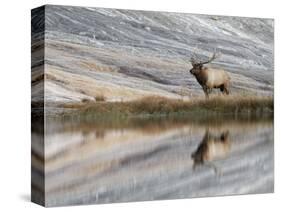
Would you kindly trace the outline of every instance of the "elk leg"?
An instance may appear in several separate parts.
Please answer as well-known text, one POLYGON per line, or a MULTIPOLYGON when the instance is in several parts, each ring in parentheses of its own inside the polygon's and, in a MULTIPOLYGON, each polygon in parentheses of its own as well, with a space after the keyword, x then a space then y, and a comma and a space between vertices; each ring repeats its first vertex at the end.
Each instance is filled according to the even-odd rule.
POLYGON ((221 85, 219 88, 222 93, 224 93, 225 90, 224 85, 221 85))
POLYGON ((210 163, 205 163, 205 165, 211 168, 212 169, 213 169, 215 174, 221 176, 222 174, 222 173, 221 169, 217 167, 214 163, 208 162, 210 163))
POLYGON ((224 85, 224 91, 228 96, 230 92, 229 91, 229 82, 226 82, 224 85))
POLYGON ((229 91, 228 88, 225 88, 225 91, 227 95, 229 95, 229 91))
POLYGON ((209 98, 208 88, 204 86, 203 89, 203 90, 205 94, 206 98, 209 98))
POLYGON ((229 89, 228 91, 227 85, 224 84, 220 86, 220 90, 223 94, 227 94, 228 96, 229 92, 229 89))
POLYGON ((227 86, 225 84, 224 89, 224 93, 228 95, 229 95, 229 90, 227 86))

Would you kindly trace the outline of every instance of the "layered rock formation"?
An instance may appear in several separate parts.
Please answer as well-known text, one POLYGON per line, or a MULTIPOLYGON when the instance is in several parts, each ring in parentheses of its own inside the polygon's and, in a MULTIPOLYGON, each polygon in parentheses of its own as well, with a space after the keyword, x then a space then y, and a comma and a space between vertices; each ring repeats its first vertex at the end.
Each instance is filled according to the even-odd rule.
MULTIPOLYGON (((212 66, 224 68, 230 73, 231 81, 231 92, 240 94, 273 95, 273 20, 269 19, 247 18, 176 13, 124 10, 96 8, 70 7, 46 5, 42 12, 33 17, 33 41, 43 35, 45 40, 44 63, 35 57, 32 63, 34 72, 45 63, 45 101, 51 104, 61 102, 79 102, 83 100, 94 100, 98 96, 104 96, 107 101, 126 101, 149 95, 155 95, 173 98, 190 98, 203 95, 201 88, 189 71, 191 67, 189 59, 193 53, 202 59, 207 59, 215 50, 221 54, 220 58, 213 62, 212 66), (42 18, 45 13, 45 19, 42 18)), ((41 99, 37 96, 42 94, 42 86, 37 86, 43 78, 33 73, 33 102, 41 99)), ((33 52, 35 56, 41 48, 43 43, 33 42, 33 52)))

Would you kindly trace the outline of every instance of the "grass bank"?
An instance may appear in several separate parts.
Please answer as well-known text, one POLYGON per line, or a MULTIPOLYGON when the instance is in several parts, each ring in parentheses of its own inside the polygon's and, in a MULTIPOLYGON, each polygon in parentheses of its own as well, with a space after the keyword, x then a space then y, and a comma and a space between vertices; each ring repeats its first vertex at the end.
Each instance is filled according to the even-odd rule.
POLYGON ((65 109, 72 109, 72 114, 94 117, 116 117, 149 116, 159 116, 178 115, 180 116, 185 114, 191 116, 208 116, 227 115, 236 116, 240 115, 255 116, 273 116, 274 103, 272 97, 244 96, 222 96, 212 97, 209 99, 196 99, 188 101, 177 100, 154 96, 150 96, 138 100, 125 102, 84 102, 73 104, 63 104, 59 106, 65 109))

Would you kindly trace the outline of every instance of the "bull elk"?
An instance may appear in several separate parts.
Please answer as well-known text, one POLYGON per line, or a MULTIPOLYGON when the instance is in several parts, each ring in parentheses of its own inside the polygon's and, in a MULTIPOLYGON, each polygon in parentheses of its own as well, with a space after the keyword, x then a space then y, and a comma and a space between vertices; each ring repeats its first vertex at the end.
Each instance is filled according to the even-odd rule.
POLYGON ((193 160, 193 168, 197 167, 196 166, 205 164, 211 166, 217 173, 217 168, 213 165, 212 164, 213 161, 226 157, 230 150, 230 148, 229 131, 222 132, 220 135, 215 135, 210 133, 208 129, 206 132, 201 142, 195 152, 192 153, 191 157, 193 160))
POLYGON ((229 94, 229 90, 230 78, 226 71, 222 69, 217 69, 205 67, 204 65, 210 63, 217 58, 217 54, 215 52, 210 59, 206 61, 198 61, 193 57, 192 56, 190 61, 192 65, 192 69, 190 71, 191 74, 194 75, 200 85, 201 85, 206 96, 208 99, 210 92, 211 94, 212 89, 220 89, 220 91, 224 94, 229 94))

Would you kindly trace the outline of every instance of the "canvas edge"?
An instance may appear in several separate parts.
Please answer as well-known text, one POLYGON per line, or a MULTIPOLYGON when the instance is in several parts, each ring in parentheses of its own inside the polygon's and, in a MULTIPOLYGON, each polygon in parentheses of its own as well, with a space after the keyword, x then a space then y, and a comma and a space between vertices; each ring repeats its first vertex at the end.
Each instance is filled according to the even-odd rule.
POLYGON ((31 201, 42 206, 46 206, 45 203, 45 163, 44 150, 45 130, 44 93, 45 76, 44 71, 45 45, 44 38, 45 40, 45 5, 38 7, 31 10, 31 134, 32 132, 31 141, 31 201), (36 15, 41 15, 40 23, 35 23, 33 17, 36 15))

